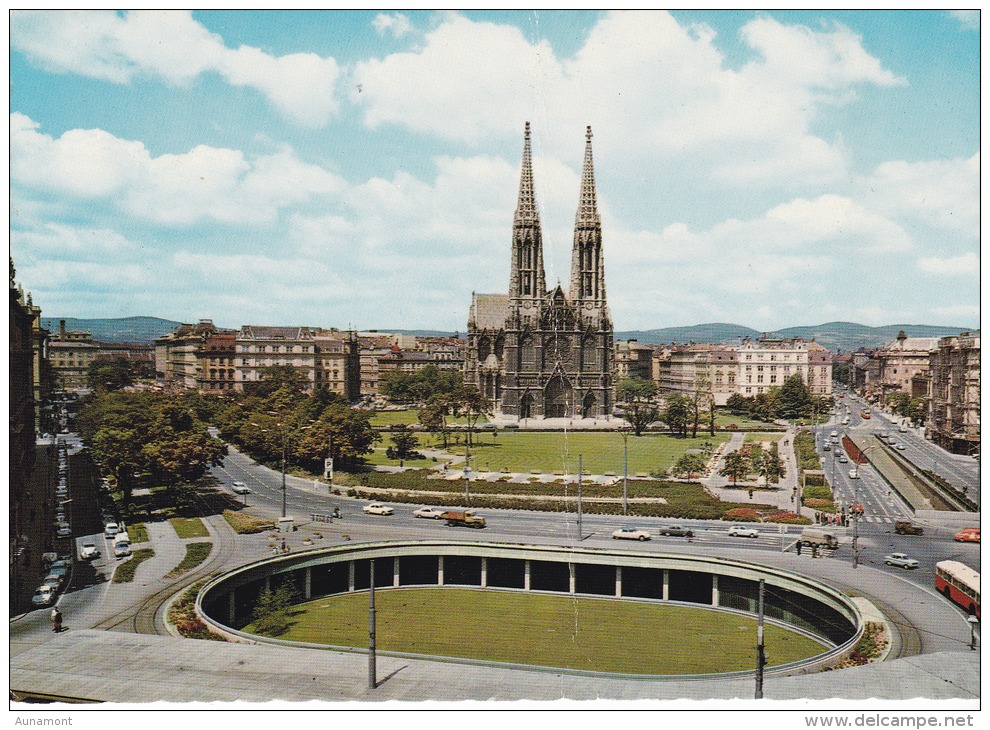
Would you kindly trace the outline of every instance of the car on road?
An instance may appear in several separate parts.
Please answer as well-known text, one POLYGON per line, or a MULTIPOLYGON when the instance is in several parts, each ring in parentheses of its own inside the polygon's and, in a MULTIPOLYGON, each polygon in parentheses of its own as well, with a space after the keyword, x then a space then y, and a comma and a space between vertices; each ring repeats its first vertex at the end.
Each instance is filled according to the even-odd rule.
POLYGON ((423 507, 416 510, 414 510, 412 514, 416 517, 420 518, 437 519, 442 519, 447 510, 433 507, 423 507))
POLYGON ((848 459, 846 455, 844 454, 840 454, 838 458, 839 462, 842 463, 848 463, 848 459))
POLYGON ((954 540, 960 542, 970 542, 981 543, 980 528, 965 528, 954 535, 954 540))
POLYGON ((756 538, 760 536, 759 532, 756 528, 738 525, 733 525, 728 530, 728 536, 739 537, 756 538))
POLYGON ((94 559, 100 556, 100 552, 94 543, 84 543, 81 547, 79 553, 80 560, 89 560, 94 559))
POLYGON ((831 451, 831 444, 827 442, 826 442, 823 447, 823 451, 827 452, 831 451))
POLYGON ((392 515, 394 511, 392 507, 379 503, 371 503, 363 507, 363 511, 368 514, 383 515, 392 515))
POLYGON ((104 535, 106 539, 111 539, 119 532, 119 528, 116 522, 109 522, 105 524, 104 535))
POLYGON ((251 493, 251 491, 244 482, 238 481, 234 481, 232 485, 232 491, 238 494, 247 494, 251 493))
POLYGON ((71 529, 68 524, 63 524, 58 526, 56 533, 57 537, 71 537, 72 533, 71 529))
POLYGON ((673 536, 692 537, 694 532, 680 524, 671 524, 669 525, 661 525, 658 529, 658 534, 665 536, 673 536))
POLYGON ((651 536, 648 531, 632 526, 623 526, 612 532, 612 539, 630 539, 642 541, 650 540, 651 536))
POLYGON ((905 444, 901 443, 897 443, 895 446, 896 449, 902 451, 906 449, 905 444))
POLYGON ((884 557, 885 564, 906 569, 917 569, 919 566, 919 562, 903 553, 893 553, 884 557))
POLYGON ((53 589, 48 585, 41 585, 35 592, 32 597, 32 606, 42 607, 52 605, 55 601, 57 597, 57 591, 53 589))
POLYGON ((858 469, 854 467, 854 468, 850 469, 848 473, 848 475, 850 479, 855 479, 859 478, 858 471, 858 469))

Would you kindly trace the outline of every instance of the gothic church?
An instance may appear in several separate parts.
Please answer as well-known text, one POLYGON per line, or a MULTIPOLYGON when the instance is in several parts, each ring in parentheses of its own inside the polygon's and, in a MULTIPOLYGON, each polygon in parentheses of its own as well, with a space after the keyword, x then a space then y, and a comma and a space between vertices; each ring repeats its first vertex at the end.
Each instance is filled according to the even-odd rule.
POLYGON ((605 418, 613 408, 613 328, 606 302, 600 215, 597 209, 590 126, 587 130, 580 195, 575 225, 569 287, 566 294, 559 284, 551 291, 546 289, 540 220, 534 190, 529 122, 526 123, 519 196, 513 224, 509 294, 474 294, 468 317, 468 349, 465 368, 465 382, 478 386, 494 406, 496 414, 524 419, 535 418, 605 418))

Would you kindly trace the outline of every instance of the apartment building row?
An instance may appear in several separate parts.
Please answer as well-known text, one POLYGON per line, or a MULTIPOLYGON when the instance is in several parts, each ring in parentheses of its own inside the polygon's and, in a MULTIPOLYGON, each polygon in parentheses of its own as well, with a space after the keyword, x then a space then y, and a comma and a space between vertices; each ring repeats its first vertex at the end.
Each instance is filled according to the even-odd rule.
POLYGON ((206 392, 242 391, 246 384, 260 381, 266 368, 274 366, 292 366, 300 374, 307 392, 323 386, 351 401, 378 396, 381 379, 390 371, 412 372, 431 364, 442 369, 462 370, 463 359, 457 338, 420 338, 400 333, 358 332, 314 327, 245 325, 238 330, 221 329, 205 318, 196 324, 183 324, 167 335, 155 341, 155 360, 158 377, 166 386, 200 390, 206 392))
POLYGON ((893 393, 903 393, 915 398, 927 398, 927 436, 944 448, 959 453, 974 453, 979 450, 980 434, 980 335, 968 332, 940 338, 908 337, 902 330, 893 341, 874 351, 858 351, 852 354, 850 366, 850 384, 870 399, 884 405, 893 393))
POLYGON ((724 406, 732 394, 751 397, 781 386, 791 376, 799 373, 813 395, 824 396, 832 394, 832 354, 816 342, 799 339, 775 339, 761 338, 756 340, 745 339, 740 344, 694 344, 665 346, 654 351, 652 377, 657 382, 661 394, 674 394, 691 395, 699 391, 711 392, 717 405, 724 406))

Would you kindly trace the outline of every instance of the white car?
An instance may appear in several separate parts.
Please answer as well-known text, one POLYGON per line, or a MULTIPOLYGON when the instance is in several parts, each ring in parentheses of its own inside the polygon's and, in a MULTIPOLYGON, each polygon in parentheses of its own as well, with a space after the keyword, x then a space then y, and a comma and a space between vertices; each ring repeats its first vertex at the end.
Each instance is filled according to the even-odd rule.
POLYGON ((232 491, 238 494, 247 494, 251 493, 251 491, 246 484, 240 481, 234 481, 232 485, 232 491))
POLYGON ((372 503, 363 507, 363 511, 368 514, 385 515, 392 515, 394 511, 392 507, 379 503, 372 503))
POLYGON ((850 479, 855 479, 859 478, 858 475, 858 470, 857 468, 853 468, 849 470, 848 475, 850 479))
POLYGON ((81 547, 79 554, 80 560, 88 560, 97 558, 101 554, 94 543, 84 543, 81 547))
POLYGON ((886 565, 901 567, 905 569, 915 569, 919 567, 919 562, 903 553, 895 553, 885 556, 884 561, 886 565))
POLYGON ((424 507, 413 511, 413 515, 419 518, 441 519, 448 510, 432 507, 424 507))
POLYGON ((57 591, 53 590, 49 585, 41 585, 32 596, 32 606, 48 606, 55 602, 57 598, 57 591))
POLYGON ((612 534, 612 539, 630 539, 642 541, 650 540, 651 536, 649 532, 646 531, 633 526, 624 526, 614 531, 612 534))
POLYGON ((734 525, 728 529, 728 536, 755 538, 759 537, 760 533, 756 528, 734 525))
POLYGON ((906 447, 903 443, 897 443, 895 447, 898 450, 904 451, 906 447))

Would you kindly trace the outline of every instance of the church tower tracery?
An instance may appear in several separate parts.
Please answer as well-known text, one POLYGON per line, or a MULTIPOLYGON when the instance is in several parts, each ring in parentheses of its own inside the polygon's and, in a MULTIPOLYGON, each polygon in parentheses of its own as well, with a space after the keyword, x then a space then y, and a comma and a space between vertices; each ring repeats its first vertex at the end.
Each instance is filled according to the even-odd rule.
POLYGON ((493 403, 498 414, 520 418, 596 418, 610 415, 614 401, 612 365, 613 330, 605 295, 601 221, 598 210, 591 141, 591 127, 587 128, 578 210, 576 214, 569 286, 566 294, 559 284, 550 291, 546 288, 540 219, 533 180, 530 125, 526 122, 519 194, 513 224, 509 294, 474 294, 468 320, 468 350, 465 367, 465 382, 478 386, 493 403))

